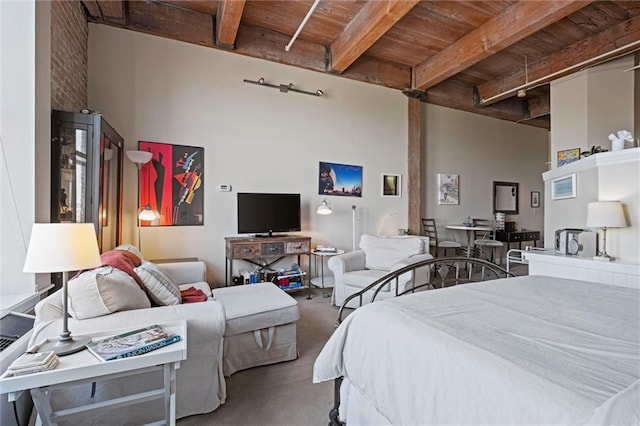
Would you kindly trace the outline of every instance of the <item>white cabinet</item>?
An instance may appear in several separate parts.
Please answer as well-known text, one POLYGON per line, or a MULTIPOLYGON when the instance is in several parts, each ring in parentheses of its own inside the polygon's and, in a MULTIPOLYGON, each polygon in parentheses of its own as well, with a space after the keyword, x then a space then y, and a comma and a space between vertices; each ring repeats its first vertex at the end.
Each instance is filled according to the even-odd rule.
POLYGON ((522 254, 529 264, 529 275, 542 275, 615 285, 640 289, 640 265, 617 262, 605 262, 583 257, 561 255, 551 251, 540 252, 532 251, 526 251, 522 254))

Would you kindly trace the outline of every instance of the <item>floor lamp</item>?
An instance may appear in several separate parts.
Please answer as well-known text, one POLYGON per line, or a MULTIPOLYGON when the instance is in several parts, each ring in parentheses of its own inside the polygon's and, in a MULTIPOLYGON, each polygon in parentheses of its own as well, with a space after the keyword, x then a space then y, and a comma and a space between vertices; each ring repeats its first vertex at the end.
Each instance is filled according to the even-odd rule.
POLYGON ((356 206, 352 204, 352 251, 356 251, 356 206))
MULTIPOLYGON (((141 243, 141 220, 150 221, 155 220, 159 215, 151 207, 149 202, 143 207, 138 209, 137 219, 138 229, 138 249, 142 252, 141 243)), ((142 166, 152 160, 152 153, 148 151, 141 151, 131 150, 126 152, 126 154, 129 160, 136 164, 139 176, 139 182, 141 182, 141 177, 140 175, 142 166)))
POLYGON ((75 353, 83 349, 85 345, 92 340, 87 336, 73 337, 68 328, 68 272, 85 270, 101 265, 101 260, 98 247, 95 229, 93 223, 47 223, 33 225, 23 271, 33 273, 47 273, 62 272, 62 286, 63 292, 62 303, 63 307, 62 320, 62 332, 58 340, 51 340, 39 346, 38 352, 54 351, 59 356, 75 353))

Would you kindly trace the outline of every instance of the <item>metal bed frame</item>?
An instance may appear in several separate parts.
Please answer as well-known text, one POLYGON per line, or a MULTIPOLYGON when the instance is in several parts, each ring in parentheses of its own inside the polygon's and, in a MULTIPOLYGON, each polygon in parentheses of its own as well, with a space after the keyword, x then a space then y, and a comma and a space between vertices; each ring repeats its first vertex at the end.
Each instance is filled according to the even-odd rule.
MULTIPOLYGON (((484 281, 502 278, 515 277, 515 274, 493 263, 482 259, 457 256, 451 257, 434 258, 414 263, 385 275, 368 286, 346 298, 339 309, 336 327, 343 321, 343 313, 345 309, 348 302, 357 298, 359 302, 359 307, 363 305, 365 294, 373 289, 373 293, 369 299, 369 303, 374 302, 382 289, 388 285, 392 286, 395 280, 395 297, 419 291, 430 290, 461 284, 484 281), (430 278, 425 282, 416 282, 416 269, 427 267, 434 273, 434 282, 431 282, 431 274, 426 275, 430 278), (413 273, 412 279, 404 292, 398 292, 398 277, 407 273, 413 273), (460 265, 466 266, 466 273, 461 278, 460 271, 460 265), (474 275, 473 270, 474 265, 480 268, 480 273, 474 275)), ((339 419, 340 389, 343 378, 339 377, 334 382, 334 404, 329 413, 329 426, 345 425, 339 419)))

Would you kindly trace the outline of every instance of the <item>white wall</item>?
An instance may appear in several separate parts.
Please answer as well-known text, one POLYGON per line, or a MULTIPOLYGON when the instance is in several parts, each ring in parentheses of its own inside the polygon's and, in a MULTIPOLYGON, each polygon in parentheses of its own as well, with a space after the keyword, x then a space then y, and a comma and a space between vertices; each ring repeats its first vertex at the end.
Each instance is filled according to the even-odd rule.
POLYGON ((1 204, 0 286, 3 295, 25 293, 34 289, 35 279, 33 274, 26 275, 22 271, 29 237, 34 219, 35 181, 34 177, 35 163, 34 159, 35 143, 35 60, 34 55, 36 38, 35 1, 23 2, 0 2, 0 108, 0 156, 1 172, 0 176, 1 204))
MULTIPOLYGON (((583 71, 551 83, 551 146, 552 170, 545 174, 546 185, 545 238, 547 247, 553 247, 553 235, 556 229, 567 228, 585 228, 587 202, 602 200, 618 200, 624 202, 629 228, 607 232, 607 251, 621 260, 633 263, 640 263, 640 227, 639 201, 640 183, 637 160, 614 165, 598 165, 609 158, 617 158, 616 152, 608 152, 557 168, 556 153, 561 150, 579 147, 583 152, 595 145, 610 150, 611 146, 608 135, 622 129, 630 130, 637 139, 640 130, 636 126, 640 112, 636 107, 640 94, 637 76, 640 70, 624 72, 635 64, 632 54, 615 61, 583 71), (563 200, 551 200, 550 184, 552 180, 575 172, 577 179, 577 197, 563 200)), ((636 151, 629 151, 624 155, 637 156, 636 151)), ((627 151, 632 144, 626 144, 627 151)))
MULTIPOLYGON (((375 233, 384 215, 394 213, 403 220, 400 227, 406 227, 407 207, 406 197, 396 198, 381 197, 381 173, 407 174, 407 99, 399 91, 175 41, 105 26, 89 24, 89 108, 103 112, 106 119, 124 137, 126 149, 136 149, 139 140, 205 147, 205 225, 200 227, 146 227, 142 229, 142 249, 146 258, 198 257, 208 262, 209 280, 220 286, 224 275, 224 237, 236 235, 236 193, 240 191, 297 192, 302 194, 303 234, 312 236, 312 244, 332 244, 343 249, 351 249, 352 204, 358 206, 357 233, 375 233), (327 197, 335 212, 328 216, 318 216, 314 211, 324 197, 318 195, 318 161, 363 165, 363 198, 327 197), (314 91, 320 88, 326 95, 321 98, 294 93, 284 94, 276 90, 243 83, 243 79, 256 80, 261 77, 276 84, 293 82, 298 88, 314 91), (217 186, 224 183, 232 185, 232 192, 218 192, 217 186)), ((124 240, 133 243, 137 241, 134 215, 137 208, 137 172, 133 164, 125 160, 124 183, 124 240)), ((289 266, 293 259, 287 259, 284 266, 289 266)))
MULTIPOLYGON (((435 217, 439 230, 443 224, 461 224, 468 216, 492 219, 493 215, 493 181, 519 182, 519 215, 507 215, 507 220, 516 221, 516 227, 543 231, 544 203, 538 208, 530 208, 530 191, 543 191, 542 173, 547 169, 549 134, 547 130, 429 104, 424 104, 422 111, 424 126, 423 139, 426 170, 422 184, 425 203, 424 217, 435 217), (438 205, 438 182, 437 177, 438 173, 459 174, 459 205, 438 205)), ((446 231, 443 236, 451 238, 450 231, 446 231)))
POLYGON ((579 147, 583 152, 595 145, 610 150, 612 145, 607 136, 623 128, 635 134, 639 131, 634 129, 634 98, 639 88, 634 86, 634 74, 639 71, 627 72, 623 71, 634 65, 633 54, 619 59, 557 80, 551 83, 551 168, 557 168, 556 156, 558 151, 579 147))

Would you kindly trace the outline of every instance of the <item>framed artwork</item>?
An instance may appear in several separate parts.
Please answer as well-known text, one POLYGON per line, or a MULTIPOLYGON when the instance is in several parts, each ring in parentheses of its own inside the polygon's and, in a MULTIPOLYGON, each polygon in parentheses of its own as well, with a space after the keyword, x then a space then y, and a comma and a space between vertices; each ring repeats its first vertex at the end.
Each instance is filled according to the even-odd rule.
POLYGON ((438 174, 438 204, 445 205, 459 205, 459 179, 457 174, 438 174))
POLYGON ((534 208, 539 208, 540 206, 540 192, 538 191, 532 191, 531 194, 531 207, 534 208))
POLYGON ((572 162, 577 161, 580 157, 580 148, 575 148, 573 149, 565 150, 557 152, 557 167, 559 167, 572 162))
POLYGON ((323 162, 319 162, 319 190, 318 194, 323 195, 330 195, 360 197, 362 196, 362 166, 323 162))
POLYGON ((382 174, 382 196, 387 197, 401 197, 401 175, 397 174, 382 174))
POLYGON ((577 196, 576 179, 576 173, 557 178, 552 180, 551 184, 552 194, 552 200, 558 200, 563 199, 574 198, 577 196))
POLYGON ((152 159, 141 167, 140 171, 139 200, 139 205, 143 207, 148 205, 160 214, 159 219, 152 221, 141 221, 141 226, 165 226, 204 225, 204 148, 153 142, 139 141, 138 146, 140 151, 148 151, 152 153, 152 159))

